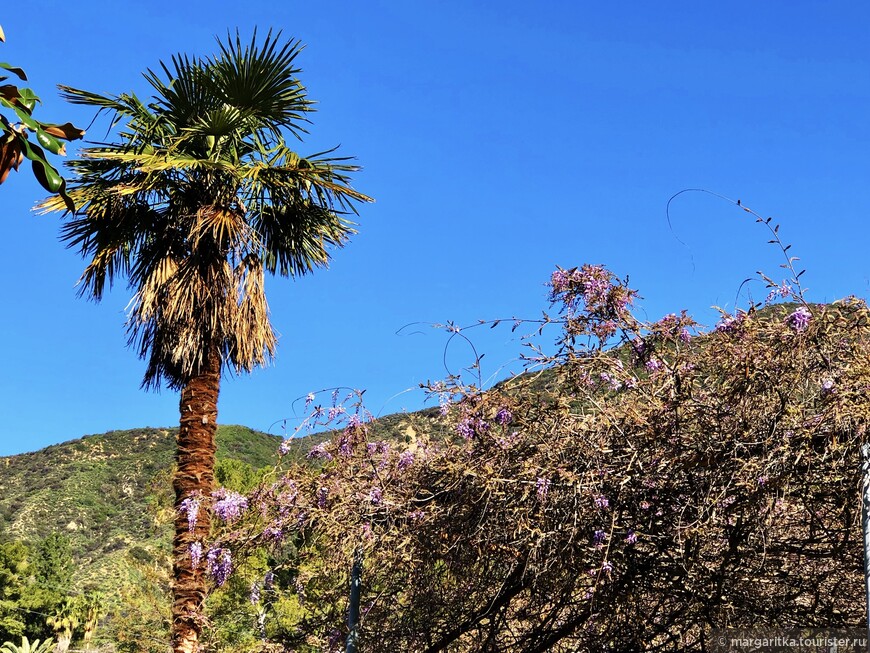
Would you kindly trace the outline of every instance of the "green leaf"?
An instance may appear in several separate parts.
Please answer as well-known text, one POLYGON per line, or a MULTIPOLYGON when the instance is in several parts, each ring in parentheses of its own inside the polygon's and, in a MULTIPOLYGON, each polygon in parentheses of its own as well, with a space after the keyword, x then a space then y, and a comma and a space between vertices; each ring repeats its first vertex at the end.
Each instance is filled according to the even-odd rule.
POLYGON ((27 81, 26 75, 23 69, 16 67, 4 62, 0 62, 0 67, 7 70, 15 75, 21 79, 27 81))
POLYGON ((43 152, 40 147, 30 142, 25 138, 20 138, 23 144, 25 156, 31 160, 33 173, 40 185, 49 192, 57 194, 63 201, 69 212, 75 213, 75 205, 66 192, 66 185, 65 181, 55 168, 48 163, 43 152))
POLYGON ((40 102, 40 98, 29 88, 18 88, 18 103, 24 107, 29 113, 35 108, 36 104, 40 102))

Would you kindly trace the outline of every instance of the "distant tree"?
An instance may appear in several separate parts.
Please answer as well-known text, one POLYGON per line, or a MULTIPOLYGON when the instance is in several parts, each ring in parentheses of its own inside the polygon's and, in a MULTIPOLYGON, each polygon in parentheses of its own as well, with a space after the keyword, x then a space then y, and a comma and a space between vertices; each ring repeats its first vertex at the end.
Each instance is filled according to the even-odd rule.
POLYGON ((37 585, 65 596, 72 588, 72 579, 74 567, 69 538, 60 533, 53 532, 41 540, 36 547, 33 564, 33 573, 37 585))
MULTIPOLYGON (((245 372, 265 363, 274 353, 276 338, 269 319, 264 287, 265 273, 296 277, 328 264, 331 247, 343 246, 354 230, 345 215, 368 197, 350 188, 347 174, 358 168, 323 152, 304 158, 288 147, 287 136, 300 137, 312 107, 294 65, 301 44, 269 34, 260 44, 255 36, 247 46, 237 37, 220 44, 220 55, 207 59, 174 56, 170 65, 160 64, 166 79, 151 71, 144 75, 156 93, 148 105, 132 94, 106 96, 66 87, 66 98, 73 102, 112 112, 123 125, 119 142, 86 149, 82 159, 70 163, 75 175, 68 196, 82 209, 64 225, 63 239, 90 260, 81 279, 83 293, 99 300, 117 276, 126 277, 136 293, 128 321, 130 342, 148 362, 143 385, 151 388, 164 384, 181 392, 175 496, 173 647, 180 653, 195 651, 203 627, 199 615, 207 590, 201 546, 209 535, 209 517, 199 504, 213 493, 217 405, 221 374, 226 366, 245 372)), ((211 570, 220 577, 229 560, 211 560, 211 570)), ((64 210, 63 198, 53 198, 44 205, 51 210, 64 210)))
POLYGON ((46 623, 51 626, 56 634, 58 642, 56 651, 59 653, 66 653, 70 646, 75 631, 81 623, 79 612, 76 603, 70 599, 65 599, 58 606, 53 614, 46 617, 46 623))
POLYGON ((93 637, 104 609, 104 597, 98 592, 88 592, 77 601, 77 608, 82 621, 83 631, 82 643, 85 651, 91 650, 93 637))
POLYGON ((18 609, 21 598, 26 591, 28 550, 25 544, 18 542, 8 542, 0 544, 0 642, 23 636, 26 628, 25 614, 18 609))
MULTIPOLYGON (((65 155, 65 141, 78 140, 86 133, 68 122, 62 125, 42 122, 34 118, 32 113, 40 99, 32 90, 7 83, 0 87, 0 183, 5 181, 10 171, 18 169, 24 158, 30 159, 34 176, 44 189, 51 193, 56 193, 68 211, 75 211, 75 206, 66 192, 65 180, 49 162, 43 148, 56 155, 65 155), (35 142, 30 139, 32 134, 35 138, 35 142)), ((0 67, 23 81, 27 80, 24 69, 1 62, 0 67)), ((0 41, 5 41, 5 36, 0 26, 0 41)), ((8 80, 8 75, 0 75, 0 81, 8 80)))

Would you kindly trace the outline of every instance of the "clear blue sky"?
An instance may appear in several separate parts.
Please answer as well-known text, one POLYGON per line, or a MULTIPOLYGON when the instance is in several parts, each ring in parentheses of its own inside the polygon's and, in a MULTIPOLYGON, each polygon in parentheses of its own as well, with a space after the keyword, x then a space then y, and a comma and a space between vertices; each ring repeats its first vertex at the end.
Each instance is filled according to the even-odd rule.
MULTIPOLYGON (((712 305, 733 307, 739 284, 760 268, 780 277, 779 258, 747 215, 707 196, 685 195, 673 206, 673 232, 665 220, 668 197, 686 187, 704 187, 734 198, 782 222, 782 232, 804 264, 812 302, 867 294, 870 148, 870 4, 858 2, 767 1, 715 3, 443 1, 240 2, 83 0, 76 2, 5 2, 0 20, 7 37, 0 58, 24 67, 43 101, 40 118, 88 125, 91 115, 56 98, 55 83, 102 92, 146 91, 140 72, 176 52, 209 55, 226 29, 279 28, 305 42, 302 80, 320 106, 302 155, 339 144, 364 166, 354 185, 378 200, 361 210, 359 234, 325 272, 295 281, 271 279, 267 287, 280 346, 275 364, 248 377, 228 378, 222 386, 220 421, 264 429, 292 413, 292 401, 310 390, 339 385, 365 388, 373 411, 416 410, 424 399, 419 391, 392 396, 443 374, 444 333, 423 327, 408 336, 395 334, 406 323, 536 316, 547 307, 545 282, 554 267, 603 262, 639 289, 649 318, 685 307, 710 323, 712 305)), ((58 243, 58 218, 34 216, 29 209, 42 193, 29 174, 13 174, 0 189, 4 237, 0 241, 5 293, 0 331, 0 456, 32 450, 60 441, 113 429, 176 424, 175 393, 146 394, 138 389, 145 365, 125 346, 124 311, 130 295, 122 286, 99 305, 76 299, 74 287, 83 263, 58 243)), ((470 331, 484 358, 484 374, 497 374, 521 349, 507 329, 470 331)), ((469 360, 462 348, 450 348, 448 360, 457 367, 469 360)), ((757 283, 752 294, 762 299, 766 291, 757 283)), ((89 134, 102 139, 105 122, 89 134)))

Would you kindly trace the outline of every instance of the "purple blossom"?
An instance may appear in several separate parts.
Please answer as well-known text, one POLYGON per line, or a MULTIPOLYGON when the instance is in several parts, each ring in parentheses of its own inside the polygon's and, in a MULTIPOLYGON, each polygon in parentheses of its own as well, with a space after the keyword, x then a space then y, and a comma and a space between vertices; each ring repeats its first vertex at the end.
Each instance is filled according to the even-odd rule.
POLYGON ((191 563, 193 570, 198 569, 202 558, 202 543, 199 541, 195 541, 190 543, 189 548, 189 554, 191 559, 191 563))
POLYGON ((200 507, 200 497, 196 496, 192 496, 183 500, 179 505, 178 511, 186 515, 188 523, 188 530, 192 533, 195 529, 196 524, 200 507))
POLYGON ((387 455, 390 450, 390 445, 388 442, 381 440, 382 441, 371 442, 367 443, 366 448, 369 455, 387 455))
POLYGON ((634 545, 637 542, 638 538, 636 533, 632 530, 630 530, 627 535, 625 539, 626 543, 630 545, 634 545))
POLYGON ((690 333, 687 328, 682 328, 679 333, 678 337, 681 342, 688 343, 691 339, 690 333))
POLYGON ((257 605, 260 601, 261 595, 259 582, 254 582, 251 586, 249 594, 249 600, 252 605, 257 605))
POLYGON ((612 390, 617 391, 622 388, 622 384, 617 378, 613 377, 607 372, 601 372, 599 378, 612 390))
POLYGON ((345 432, 340 439, 339 444, 338 450, 339 454, 345 457, 350 457, 353 452, 353 445, 352 441, 347 432, 345 432))
POLYGON ((248 501, 245 497, 238 493, 233 491, 227 491, 222 489, 211 494, 214 498, 219 499, 213 506, 214 513, 225 522, 229 523, 239 518, 242 512, 248 508, 248 501))
POLYGON ((263 534, 264 538, 272 541, 279 542, 283 539, 284 535, 283 531, 280 527, 276 525, 272 525, 264 529, 263 534))
POLYGON ((478 417, 466 417, 458 422, 456 426, 456 432, 467 440, 473 439, 475 435, 487 432, 489 428, 489 424, 478 417))
POLYGON ((315 395, 313 392, 309 392, 306 396, 305 401, 305 407, 306 409, 312 404, 315 399, 315 395))
POLYGON ((807 329, 812 315, 805 306, 801 306, 787 317, 785 321, 787 326, 797 332, 801 332, 807 329))
POLYGON ((345 408, 342 406, 334 406, 328 409, 327 417, 327 421, 331 422, 335 420, 337 416, 345 412, 345 408))
POLYGON ((213 579, 218 587, 225 584, 233 568, 231 553, 227 548, 216 547, 209 550, 207 556, 207 572, 213 579))
POLYGON ((536 494, 539 501, 542 502, 546 501, 551 483, 550 479, 542 477, 539 477, 536 482, 536 494))
POLYGON ((263 584, 263 588, 268 591, 273 589, 275 576, 274 572, 270 570, 265 574, 263 584))
POLYGON ((603 495, 598 495, 594 500, 594 504, 596 508, 601 509, 607 509, 609 506, 609 500, 603 495))
POLYGON ((331 461, 333 458, 332 454, 327 451, 325 442, 321 442, 310 449, 305 458, 309 459, 331 461))
POLYGON ((605 574, 609 574, 611 573, 613 569, 613 565, 609 561, 605 561, 602 565, 601 569, 605 574))
POLYGON ((715 327, 715 331, 725 333, 732 333, 736 331, 738 327, 742 324, 745 318, 745 314, 739 313, 733 316, 729 315, 723 315, 719 322, 715 327))
POLYGON ((661 361, 656 358, 652 358, 646 362, 645 366, 648 371, 652 373, 660 370, 663 365, 661 361))
POLYGON ((288 454, 290 450, 292 443, 292 438, 284 438, 279 448, 279 452, 281 456, 288 454))
POLYGON ((596 546, 602 546, 606 538, 606 533, 602 530, 599 529, 594 531, 593 537, 593 541, 596 546))
POLYGON ((397 466, 399 470, 404 470, 413 465, 415 458, 414 452, 407 450, 402 452, 399 456, 397 466))
POLYGON ((316 503, 318 508, 326 508, 329 492, 328 488, 322 486, 317 489, 316 495, 316 503))
POLYGON ((501 407, 496 414, 495 421, 499 424, 504 426, 510 424, 513 420, 513 416, 511 411, 506 407, 501 407))
POLYGON ((763 486, 767 484, 768 478, 766 475, 761 475, 763 476, 758 477, 757 482, 759 486, 763 486))
POLYGON ((374 505, 380 505, 383 500, 383 490, 379 487, 373 487, 370 491, 368 496, 368 500, 374 505))
POLYGON ((821 386, 822 394, 827 395, 833 393, 835 386, 835 382, 831 378, 827 378, 822 381, 821 386))
POLYGON ((784 280, 780 286, 773 286, 764 303, 769 303, 778 297, 785 298, 792 296, 794 292, 789 284, 784 280))

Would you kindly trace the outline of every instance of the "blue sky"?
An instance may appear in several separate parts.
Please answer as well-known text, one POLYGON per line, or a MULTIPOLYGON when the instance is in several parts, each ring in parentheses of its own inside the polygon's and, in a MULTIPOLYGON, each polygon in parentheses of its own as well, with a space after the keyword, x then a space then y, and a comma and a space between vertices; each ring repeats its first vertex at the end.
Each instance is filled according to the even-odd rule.
MULTIPOLYGON (((338 2, 126 2, 83 0, 76 2, 7 3, 0 20, 7 36, 0 58, 27 69, 32 87, 43 97, 40 118, 87 125, 93 116, 56 98, 55 83, 101 92, 148 91, 140 72, 177 52, 210 55, 227 29, 277 28, 305 42, 302 80, 319 106, 301 155, 338 145, 364 167, 353 185, 378 201, 361 209, 358 236, 336 255, 330 269, 295 281, 270 279, 267 288, 280 343, 276 363, 247 377, 227 378, 221 388, 220 421, 265 429, 293 414, 292 401, 311 390, 336 386, 366 388, 369 408, 386 413, 421 407, 420 382, 444 376, 445 333, 422 325, 396 334, 405 324, 537 316, 547 307, 545 283, 554 267, 603 262, 640 290, 648 318, 686 308, 708 323, 716 319, 711 305, 733 308, 738 286, 759 269, 781 278, 777 253, 748 215, 707 195, 685 194, 672 206, 672 231, 665 220, 666 200, 681 189, 702 187, 736 199, 782 223, 781 233, 804 265, 810 301, 829 301, 851 294, 867 296, 870 279, 866 263, 870 126, 870 4, 853 2, 605 3, 441 0, 338 2)), ((130 292, 120 286, 99 305, 76 299, 74 286, 83 266, 77 255, 58 244, 58 218, 32 215, 30 208, 43 194, 28 174, 18 173, 0 187, 4 237, 0 241, 6 292, 0 330, 4 374, 0 378, 0 456, 34 450, 55 442, 114 429, 176 424, 177 395, 145 393, 138 388, 145 365, 126 347, 123 323, 130 292)), ((504 374, 522 349, 509 329, 474 329, 468 333, 482 353, 485 376, 504 374)), ((467 348, 450 346, 446 359, 454 370, 471 361, 467 348)), ((106 122, 96 124, 88 136, 105 137, 106 122)), ((757 300, 767 294, 759 283, 748 287, 757 300)))

